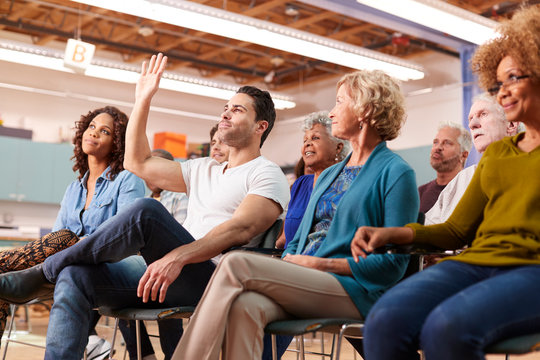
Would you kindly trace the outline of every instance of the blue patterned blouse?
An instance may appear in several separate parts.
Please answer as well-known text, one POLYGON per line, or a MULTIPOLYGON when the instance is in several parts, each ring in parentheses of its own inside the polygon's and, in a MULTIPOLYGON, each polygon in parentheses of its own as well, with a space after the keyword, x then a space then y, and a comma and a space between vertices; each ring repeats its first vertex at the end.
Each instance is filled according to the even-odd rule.
POLYGON ((317 250, 326 238, 327 233, 339 203, 342 197, 358 174, 362 166, 350 166, 344 168, 338 177, 321 197, 317 205, 314 218, 314 225, 311 232, 308 236, 306 246, 302 252, 303 255, 313 255, 317 250))

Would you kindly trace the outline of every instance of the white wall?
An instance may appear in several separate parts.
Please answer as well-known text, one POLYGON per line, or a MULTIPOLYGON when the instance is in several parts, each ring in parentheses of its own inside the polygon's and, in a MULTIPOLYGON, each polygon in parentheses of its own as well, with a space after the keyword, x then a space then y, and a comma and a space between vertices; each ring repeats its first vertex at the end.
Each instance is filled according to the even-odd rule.
POLYGON ((389 143, 389 147, 393 149, 403 149, 426 145, 430 145, 437 131, 439 122, 449 121, 461 123, 462 111, 462 90, 460 86, 450 86, 435 89, 430 93, 419 95, 406 97, 407 119, 399 137, 389 143))
MULTIPOLYGON (((462 94, 460 86, 449 86, 435 89, 430 93, 406 97, 406 104, 408 116, 400 135, 388 144, 389 148, 396 150, 430 145, 436 133, 439 122, 444 121, 451 121, 461 123, 462 105, 462 94)), ((303 133, 301 129, 302 118, 287 120, 275 127, 263 148, 263 154, 270 159, 281 165, 295 164, 300 155, 303 133)), ((429 160, 425 159, 428 167, 429 160)))

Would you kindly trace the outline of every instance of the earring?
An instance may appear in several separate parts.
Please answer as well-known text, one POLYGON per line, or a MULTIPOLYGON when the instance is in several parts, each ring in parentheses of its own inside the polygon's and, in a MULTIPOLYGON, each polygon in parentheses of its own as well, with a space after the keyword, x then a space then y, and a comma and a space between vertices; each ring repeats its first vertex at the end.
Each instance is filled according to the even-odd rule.
POLYGON ((339 161, 338 153, 337 152, 334 160, 337 162, 339 161))
POLYGON ((364 129, 363 128, 363 122, 360 122, 359 127, 360 130, 364 129))

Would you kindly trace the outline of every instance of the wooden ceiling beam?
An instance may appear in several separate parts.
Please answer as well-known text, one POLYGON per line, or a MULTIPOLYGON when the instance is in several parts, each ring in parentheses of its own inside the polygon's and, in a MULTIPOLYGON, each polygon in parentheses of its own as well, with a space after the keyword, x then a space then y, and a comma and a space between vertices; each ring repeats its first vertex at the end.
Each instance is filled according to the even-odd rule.
MULTIPOLYGON (((32 10, 38 9, 39 8, 39 4, 35 3, 26 3, 16 10, 10 13, 7 17, 7 19, 14 21, 18 20, 22 17, 26 17, 28 13, 32 10)), ((0 25, 0 30, 4 29, 6 25, 2 25, 1 27, 0 25)))
POLYGON ((253 16, 258 15, 271 9, 285 4, 291 0, 273 0, 265 3, 260 4, 246 10, 242 12, 242 15, 251 16, 253 16))

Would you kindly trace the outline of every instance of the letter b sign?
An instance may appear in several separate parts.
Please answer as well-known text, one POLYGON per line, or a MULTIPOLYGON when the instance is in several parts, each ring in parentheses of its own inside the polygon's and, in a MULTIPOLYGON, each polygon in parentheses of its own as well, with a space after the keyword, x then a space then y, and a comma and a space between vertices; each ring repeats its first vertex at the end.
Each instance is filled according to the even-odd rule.
POLYGON ((72 69, 77 72, 84 72, 90 63, 94 54, 95 49, 95 45, 77 40, 73 39, 69 39, 66 48, 64 58, 64 66, 72 69))

